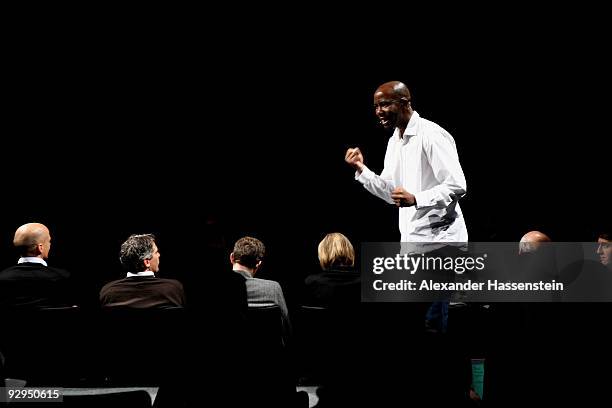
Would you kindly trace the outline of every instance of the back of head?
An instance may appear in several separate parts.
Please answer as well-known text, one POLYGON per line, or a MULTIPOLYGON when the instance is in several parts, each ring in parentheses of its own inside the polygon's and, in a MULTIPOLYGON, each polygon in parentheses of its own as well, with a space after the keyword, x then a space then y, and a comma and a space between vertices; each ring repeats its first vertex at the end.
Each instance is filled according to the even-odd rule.
POLYGON ((522 279, 529 281, 547 280, 556 279, 558 274, 557 270, 556 249, 552 246, 551 239, 544 233, 537 231, 530 231, 523 236, 519 244, 519 267, 516 272, 522 274, 522 279))
POLYGON ((542 243, 547 242, 551 242, 551 239, 545 234, 539 231, 530 231, 523 236, 520 241, 519 246, 519 254, 533 253, 538 251, 542 243))
POLYGON ((120 256, 119 256, 121 264, 127 271, 134 272, 140 272, 146 270, 146 267, 144 261, 152 258, 155 251, 155 236, 152 234, 133 234, 121 245, 120 256))
POLYGON ((47 253, 44 253, 44 249, 39 249, 39 245, 45 245, 50 244, 51 239, 49 230, 45 225, 38 223, 30 223, 20 226, 16 231, 14 237, 13 244, 19 252, 20 256, 31 256, 35 257, 42 254, 45 258, 47 253))
POLYGON ((233 252, 234 261, 248 268, 254 269, 257 265, 259 261, 263 260, 265 253, 265 246, 261 241, 255 238, 247 236, 239 239, 234 245, 233 252))
POLYGON ((318 252, 319 261, 322 269, 327 270, 331 269, 334 267, 353 267, 355 262, 355 254, 353 246, 347 237, 340 233, 330 233, 325 236, 323 240, 319 243, 318 252))

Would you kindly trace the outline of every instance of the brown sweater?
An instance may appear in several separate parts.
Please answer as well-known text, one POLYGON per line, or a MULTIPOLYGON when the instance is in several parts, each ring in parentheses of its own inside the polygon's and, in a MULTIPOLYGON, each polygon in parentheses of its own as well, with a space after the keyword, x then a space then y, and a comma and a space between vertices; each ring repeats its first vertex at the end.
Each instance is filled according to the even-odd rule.
POLYGON ((108 283, 100 290, 100 302, 103 307, 125 307, 137 309, 159 308, 185 306, 185 298, 183 286, 179 281, 172 279, 164 279, 151 276, 143 277, 128 277, 108 283))

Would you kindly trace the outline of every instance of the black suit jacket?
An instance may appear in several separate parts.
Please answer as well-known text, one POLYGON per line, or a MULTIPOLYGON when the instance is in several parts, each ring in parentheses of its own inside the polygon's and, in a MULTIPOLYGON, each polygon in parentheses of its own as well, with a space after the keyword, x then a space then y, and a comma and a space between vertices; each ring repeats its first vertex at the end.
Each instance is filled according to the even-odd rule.
POLYGON ((64 270, 35 263, 22 263, 8 268, 0 272, 0 309, 11 309, 28 310, 53 307, 66 307, 74 304, 74 294, 69 273, 64 270))

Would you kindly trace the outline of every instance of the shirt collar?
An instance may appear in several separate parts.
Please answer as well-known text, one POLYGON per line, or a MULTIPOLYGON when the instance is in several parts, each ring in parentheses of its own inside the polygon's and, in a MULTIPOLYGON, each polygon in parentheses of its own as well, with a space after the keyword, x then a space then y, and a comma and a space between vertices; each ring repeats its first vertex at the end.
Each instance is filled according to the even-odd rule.
POLYGON ((154 272, 150 271, 143 271, 135 273, 127 272, 126 278, 127 277, 140 277, 151 276, 155 276, 154 272))
POLYGON ((41 264, 45 266, 48 266, 45 260, 41 258, 37 257, 22 257, 18 260, 18 264, 27 263, 36 263, 41 264))
MULTIPOLYGON (((413 111, 410 119, 402 136, 402 139, 406 138, 410 136, 416 136, 417 132, 418 123, 420 116, 416 111, 413 111)), ((399 137, 399 130, 400 129, 396 128, 394 133, 394 137, 399 137)))
POLYGON ((248 271, 244 269, 240 268, 240 266, 234 265, 233 270, 233 271, 238 273, 242 275, 246 278, 253 278, 252 274, 248 271))

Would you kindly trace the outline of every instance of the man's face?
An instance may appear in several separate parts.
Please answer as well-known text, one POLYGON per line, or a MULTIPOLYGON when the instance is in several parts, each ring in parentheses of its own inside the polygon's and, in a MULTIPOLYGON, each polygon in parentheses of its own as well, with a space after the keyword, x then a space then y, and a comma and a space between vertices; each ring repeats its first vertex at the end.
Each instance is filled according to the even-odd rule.
POLYGON ((148 269, 153 272, 156 273, 159 271, 160 253, 158 248, 156 244, 153 244, 153 254, 150 260, 149 261, 149 265, 148 269))
POLYGON ((597 254, 599 255, 600 261, 603 265, 607 266, 611 266, 612 256, 612 242, 603 238, 599 238, 598 243, 597 254))
POLYGON ((402 107, 399 99, 383 91, 379 90, 374 94, 374 105, 375 113, 381 125, 387 130, 396 128, 401 124, 400 121, 402 117, 402 107))
POLYGON ((51 246, 51 237, 49 232, 48 231, 45 235, 45 236, 40 244, 40 249, 41 255, 43 259, 48 259, 49 254, 51 246))

